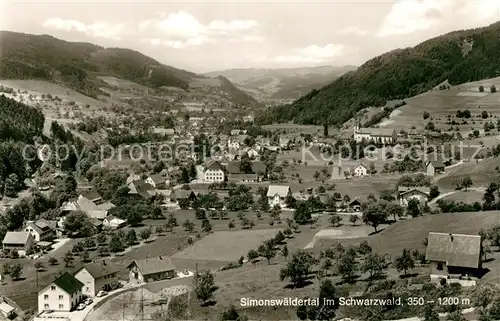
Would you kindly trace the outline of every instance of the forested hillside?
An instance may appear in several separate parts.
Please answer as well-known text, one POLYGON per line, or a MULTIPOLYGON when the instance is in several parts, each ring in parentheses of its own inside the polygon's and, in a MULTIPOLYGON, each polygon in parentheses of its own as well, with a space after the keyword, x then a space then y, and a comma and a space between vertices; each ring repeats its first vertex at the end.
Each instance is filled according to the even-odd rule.
POLYGON ((106 95, 98 88, 107 85, 96 79, 95 75, 103 74, 116 76, 148 86, 156 87, 169 86, 187 88, 189 77, 194 76, 192 73, 164 65, 153 59, 133 50, 117 48, 105 48, 88 43, 67 42, 47 35, 35 35, 11 32, 1 30, 0 37, 2 49, 2 54, 0 58, 0 78, 23 79, 40 79, 62 84, 89 96, 106 95))
POLYGON ((423 42, 415 47, 395 50, 369 60, 355 71, 345 74, 335 81, 319 90, 314 90, 297 100, 291 105, 274 108, 257 118, 260 123, 284 122, 292 120, 297 123, 308 124, 321 124, 325 122, 333 124, 342 123, 354 116, 356 112, 363 108, 371 106, 383 106, 387 100, 400 99, 418 94, 430 89, 447 79, 453 85, 493 77, 500 75, 500 23, 495 23, 488 27, 454 32, 423 42))
POLYGON ((28 142, 32 142, 34 137, 43 135, 42 134, 44 123, 44 117, 42 111, 28 106, 9 98, 4 95, 0 95, 0 142, 10 140, 28 142))

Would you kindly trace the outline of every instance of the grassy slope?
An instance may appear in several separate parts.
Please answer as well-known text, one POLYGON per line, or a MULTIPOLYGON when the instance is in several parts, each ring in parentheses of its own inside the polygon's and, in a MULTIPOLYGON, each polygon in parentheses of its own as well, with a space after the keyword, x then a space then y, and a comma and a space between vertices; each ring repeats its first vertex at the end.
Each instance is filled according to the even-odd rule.
POLYGON ((395 50, 369 60, 355 71, 347 73, 335 81, 319 90, 313 91, 299 99, 290 106, 277 107, 261 117, 262 122, 284 121, 293 120, 299 123, 322 123, 326 120, 332 123, 342 123, 352 117, 359 110, 368 106, 379 106, 384 104, 386 100, 398 99, 415 95, 432 88, 447 79, 452 85, 471 81, 495 77, 500 73, 499 62, 500 40, 498 36, 500 29, 500 22, 484 28, 453 32, 424 42, 415 47, 395 50), (474 43, 471 51, 464 51, 464 40, 474 43))

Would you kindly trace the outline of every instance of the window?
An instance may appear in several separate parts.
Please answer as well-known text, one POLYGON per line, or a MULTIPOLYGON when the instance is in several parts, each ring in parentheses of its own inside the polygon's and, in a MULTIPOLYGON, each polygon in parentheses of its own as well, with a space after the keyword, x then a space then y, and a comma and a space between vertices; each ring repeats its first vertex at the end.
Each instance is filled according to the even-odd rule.
POLYGON ((438 271, 442 271, 443 269, 443 263, 438 263, 437 265, 437 269, 438 271))
POLYGON ((59 300, 63 300, 63 295, 59 295, 58 298, 59 300))
POLYGON ((51 290, 53 291, 57 288, 55 286, 51 286, 51 290))
POLYGON ((44 304, 44 308, 48 309, 49 308, 49 304, 44 304))
POLYGON ((63 309, 64 307, 64 305, 63 304, 59 304, 59 309, 63 309))
POLYGON ((45 300, 48 300, 49 299, 49 295, 45 294, 44 297, 45 300))

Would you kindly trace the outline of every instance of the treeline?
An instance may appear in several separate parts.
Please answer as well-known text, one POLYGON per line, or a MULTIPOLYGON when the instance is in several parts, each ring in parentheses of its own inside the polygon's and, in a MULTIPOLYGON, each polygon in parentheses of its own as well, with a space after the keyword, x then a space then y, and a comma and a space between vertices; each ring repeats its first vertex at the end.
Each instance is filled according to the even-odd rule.
POLYGON ((500 42, 498 35, 500 31, 500 23, 496 23, 487 27, 450 33, 424 42, 415 47, 395 50, 369 60, 355 71, 346 74, 320 90, 314 90, 296 101, 292 105, 282 106, 270 109, 257 118, 258 123, 267 123, 292 121, 304 124, 323 124, 326 120, 332 124, 341 124, 354 116, 361 109, 372 106, 383 106, 388 101, 413 96, 431 89, 446 80, 451 84, 458 84, 487 78, 496 77, 498 73, 500 42), (465 51, 463 44, 466 41, 473 44, 471 50, 465 51))
POLYGON ((2 94, 0 97, 0 141, 14 140, 15 141, 32 142, 34 137, 42 135, 44 123, 44 117, 41 110, 33 108, 9 98, 2 94))

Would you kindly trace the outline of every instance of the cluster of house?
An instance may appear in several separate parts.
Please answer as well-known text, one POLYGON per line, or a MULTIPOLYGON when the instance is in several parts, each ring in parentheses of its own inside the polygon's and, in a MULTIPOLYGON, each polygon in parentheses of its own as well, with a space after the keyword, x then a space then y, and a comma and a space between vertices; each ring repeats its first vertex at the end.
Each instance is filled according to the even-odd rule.
MULTIPOLYGON (((43 288, 38 293, 38 312, 57 311, 68 312, 73 310, 86 298, 92 298, 98 295, 99 291, 108 291, 115 288, 115 283, 119 282, 119 276, 120 270, 112 263, 103 260, 86 264, 73 274, 65 273, 43 288)), ((147 258, 133 261, 128 265, 128 281, 132 284, 137 284, 150 282, 167 279, 175 277, 175 267, 169 257, 158 256, 158 257, 147 258)))

